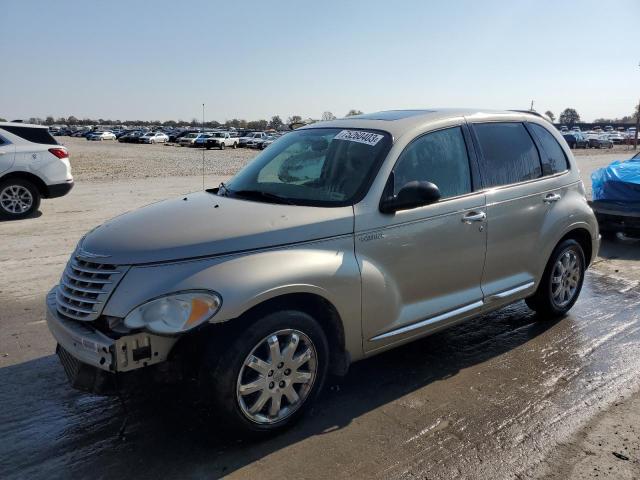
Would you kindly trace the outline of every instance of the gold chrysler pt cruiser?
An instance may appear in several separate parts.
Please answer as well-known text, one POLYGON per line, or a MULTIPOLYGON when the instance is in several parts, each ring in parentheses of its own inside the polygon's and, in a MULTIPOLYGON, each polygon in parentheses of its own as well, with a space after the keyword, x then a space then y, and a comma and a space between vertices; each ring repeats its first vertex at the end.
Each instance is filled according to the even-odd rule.
POLYGON ((241 435, 275 432, 295 422, 316 398, 328 373, 346 374, 349 364, 522 299, 544 319, 564 315, 578 299, 585 271, 600 247, 598 228, 570 149, 553 126, 540 117, 523 111, 436 110, 387 111, 314 124, 283 135, 226 183, 212 189, 157 203, 118 217, 92 230, 80 241, 61 278, 47 297, 47 323, 58 343, 57 352, 73 387, 105 395, 136 376, 181 371, 200 378, 202 391, 221 423, 241 435))

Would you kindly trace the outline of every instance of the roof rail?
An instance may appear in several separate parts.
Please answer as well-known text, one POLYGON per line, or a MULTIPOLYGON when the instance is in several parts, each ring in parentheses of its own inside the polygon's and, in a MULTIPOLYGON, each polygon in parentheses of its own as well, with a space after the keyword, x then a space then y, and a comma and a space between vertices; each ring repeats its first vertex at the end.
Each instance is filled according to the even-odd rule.
POLYGON ((509 111, 521 113, 531 114, 537 116, 546 120, 546 117, 536 111, 530 110, 519 110, 515 109, 517 110, 509 110, 509 111))

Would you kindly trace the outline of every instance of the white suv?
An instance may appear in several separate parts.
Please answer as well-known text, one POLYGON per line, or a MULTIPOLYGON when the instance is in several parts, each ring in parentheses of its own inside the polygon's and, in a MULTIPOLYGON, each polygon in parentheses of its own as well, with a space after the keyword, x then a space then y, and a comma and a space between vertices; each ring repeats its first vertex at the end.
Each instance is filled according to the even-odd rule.
POLYGON ((42 126, 10 122, 0 122, 0 217, 11 218, 22 218, 30 215, 38 209, 41 198, 53 198, 62 196, 68 193, 74 185, 67 149, 59 144, 50 134, 47 128, 42 126))

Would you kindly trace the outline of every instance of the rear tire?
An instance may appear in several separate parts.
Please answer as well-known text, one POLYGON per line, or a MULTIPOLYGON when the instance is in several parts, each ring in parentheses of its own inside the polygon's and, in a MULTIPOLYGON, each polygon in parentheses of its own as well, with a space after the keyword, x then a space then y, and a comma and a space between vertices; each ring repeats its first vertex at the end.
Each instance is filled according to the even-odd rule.
POLYGON ((567 239, 556 246, 547 264, 536 292, 530 297, 525 300, 530 308, 540 314, 543 319, 563 317, 572 307, 578 299, 583 284, 586 261, 583 250, 579 243, 572 239, 567 239))
POLYGON ((233 149, 237 149, 238 144, 234 142, 232 146, 233 149))
POLYGON ((213 343, 205 355, 201 376, 202 394, 211 405, 217 423, 229 434, 235 437, 259 437, 279 432, 294 424, 313 403, 321 390, 328 370, 329 350, 326 337, 320 325, 309 314, 294 310, 285 310, 268 314, 241 331, 233 342, 220 353, 220 346, 213 343))
POLYGON ((0 217, 14 219, 19 219, 27 217, 33 214, 40 207, 41 197, 38 188, 32 183, 27 180, 21 179, 10 179, 0 183, 0 217))
POLYGON ((225 148, 225 143, 223 142, 221 142, 219 148, 220 150, 224 150, 225 148))

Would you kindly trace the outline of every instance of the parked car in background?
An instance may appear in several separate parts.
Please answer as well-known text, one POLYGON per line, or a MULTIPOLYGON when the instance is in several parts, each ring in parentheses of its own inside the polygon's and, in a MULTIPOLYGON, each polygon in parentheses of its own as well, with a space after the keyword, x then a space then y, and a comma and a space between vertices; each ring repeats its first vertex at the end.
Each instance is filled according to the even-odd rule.
POLYGON ((239 139, 239 144, 237 144, 241 147, 246 147, 249 142, 253 142, 256 140, 266 138, 266 133, 262 132, 252 132, 240 138, 239 139))
POLYGON ((267 147, 264 145, 267 140, 273 141, 276 137, 272 135, 267 135, 266 137, 258 139, 255 139, 247 143, 247 147, 252 148, 259 149, 261 150, 267 147))
POLYGON ((169 137, 165 133, 159 132, 147 132, 139 137, 139 143, 146 143, 150 144, 161 143, 165 143, 169 141, 169 137))
POLYGON ((609 139, 607 135, 603 134, 588 134, 587 136, 588 144, 588 148, 599 148, 597 149, 606 148, 613 148, 613 142, 609 139))
POLYGON ((119 138, 118 139, 119 142, 124 143, 137 143, 139 142, 139 138, 145 133, 141 131, 132 131, 128 133, 127 133, 119 138))
POLYGON ((190 129, 186 129, 182 130, 177 130, 169 134, 169 141, 172 142, 178 142, 179 139, 191 133, 198 133, 199 131, 200 130, 190 129))
POLYGON ((280 137, 272 135, 266 138, 260 143, 259 147, 262 151, 263 150, 269 146, 276 140, 280 137))
POLYGON ((239 139, 236 137, 231 137, 231 134, 228 132, 214 132, 206 139, 205 146, 207 149, 214 148, 218 148, 223 151, 226 147, 236 148, 238 147, 239 139))
POLYGON ((87 140, 94 141, 112 140, 116 141, 116 136, 110 131, 103 131, 99 132, 94 132, 86 136, 87 140))
POLYGON ((624 143, 625 139, 624 135, 619 132, 616 132, 612 130, 607 134, 606 134, 608 139, 610 140, 616 145, 624 143))
POLYGON ((582 133, 578 132, 574 132, 568 133, 569 132, 561 134, 571 149, 582 148, 588 148, 589 143, 586 137, 582 133))
POLYGON ((192 146, 199 135, 200 134, 196 132, 192 132, 185 135, 177 139, 176 143, 180 146, 182 147, 187 146, 192 146))
POLYGON ((211 137, 214 134, 211 132, 202 132, 198 134, 198 135, 191 146, 199 148, 204 148, 206 143, 207 139, 211 137))
POLYGON ((29 216, 37 210, 40 204, 41 198, 55 198, 67 194, 74 185, 67 149, 59 144, 49 133, 46 127, 21 123, 0 122, 0 217, 17 219, 29 216))
POLYGON ((575 126, 571 128, 571 132, 581 132, 581 128, 577 126, 575 126))

